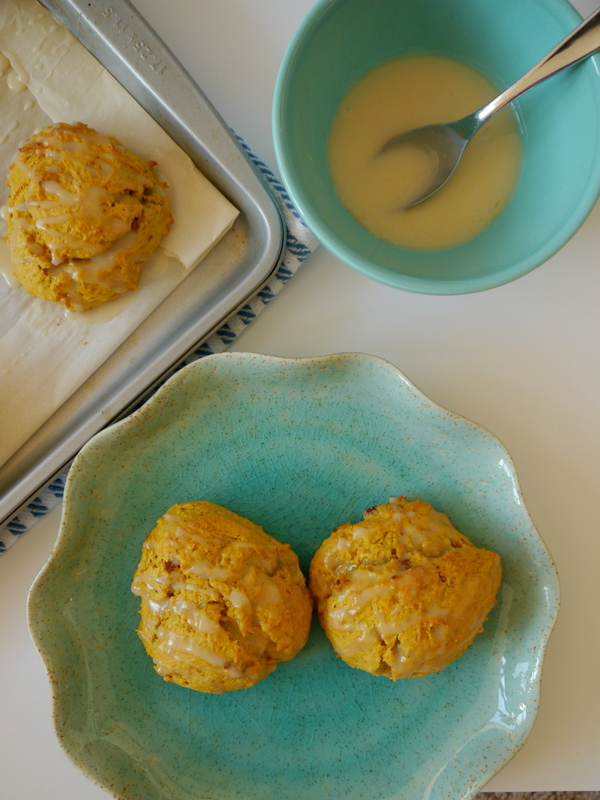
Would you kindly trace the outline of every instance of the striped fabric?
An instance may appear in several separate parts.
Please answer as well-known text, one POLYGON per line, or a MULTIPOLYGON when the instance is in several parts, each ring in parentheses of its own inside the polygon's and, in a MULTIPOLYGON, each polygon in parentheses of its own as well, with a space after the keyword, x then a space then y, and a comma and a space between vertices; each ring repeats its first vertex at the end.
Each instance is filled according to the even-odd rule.
MULTIPOLYGON (((294 274, 300 265, 317 246, 317 242, 296 211, 284 187, 267 166, 255 156, 248 146, 238 137, 241 145, 248 157, 270 187, 282 209, 287 229, 286 248, 278 268, 269 283, 264 287, 230 319, 196 349, 177 369, 207 355, 223 352, 274 297, 294 274)), ((59 503, 63 497, 67 473, 66 471, 43 490, 14 518, 0 528, 0 554, 4 552, 30 527, 59 503)), ((164 382, 177 370, 173 371, 164 378, 164 382)), ((146 396, 140 400, 139 406, 147 400, 146 396)))

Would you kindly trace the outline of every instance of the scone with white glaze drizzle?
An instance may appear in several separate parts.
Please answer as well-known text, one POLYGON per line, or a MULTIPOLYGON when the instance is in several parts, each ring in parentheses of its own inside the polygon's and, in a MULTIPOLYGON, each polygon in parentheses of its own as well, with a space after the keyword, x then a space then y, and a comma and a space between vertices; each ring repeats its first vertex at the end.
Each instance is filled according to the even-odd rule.
POLYGON ((312 601, 296 555, 287 544, 283 544, 266 533, 261 527, 223 507, 205 500, 174 505, 159 520, 144 542, 143 553, 132 583, 132 591, 141 598, 139 635, 158 672, 164 679, 199 691, 216 694, 252 686, 272 672, 280 662, 293 658, 307 642, 312 613, 312 601))
POLYGON ((454 527, 447 516, 421 500, 408 501, 401 497, 367 510, 363 522, 342 524, 321 544, 311 563, 309 585, 316 602, 320 622, 338 655, 350 666, 395 680, 420 676, 441 670, 463 653, 479 632, 495 602, 501 579, 501 563, 498 553, 477 547, 454 527))
POLYGON ((9 189, 7 216, 8 240, 14 274, 30 295, 63 304, 67 309, 80 312, 96 307, 123 292, 137 288, 142 267, 168 230, 173 221, 164 186, 157 179, 153 170, 156 162, 148 162, 125 149, 115 138, 96 131, 81 123, 55 123, 36 133, 19 148, 17 157, 9 169, 7 185, 9 189))

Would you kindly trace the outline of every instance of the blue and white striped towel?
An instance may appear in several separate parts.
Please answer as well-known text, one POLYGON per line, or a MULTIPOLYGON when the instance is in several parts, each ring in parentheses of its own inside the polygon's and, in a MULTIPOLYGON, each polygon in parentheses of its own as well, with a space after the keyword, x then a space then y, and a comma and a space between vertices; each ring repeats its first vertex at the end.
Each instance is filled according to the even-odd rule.
MULTIPOLYGON (((300 265, 317 246, 317 241, 306 226, 293 205, 284 187, 267 166, 255 156, 248 146, 240 139, 242 147, 271 188, 282 209, 287 229, 287 237, 286 248, 277 270, 267 285, 219 329, 206 340, 182 363, 178 365, 178 369, 204 356, 224 351, 246 327, 274 297, 294 274, 300 265)), ((0 554, 4 552, 41 517, 45 515, 62 500, 68 470, 65 471, 43 490, 15 517, 0 529, 0 554)))

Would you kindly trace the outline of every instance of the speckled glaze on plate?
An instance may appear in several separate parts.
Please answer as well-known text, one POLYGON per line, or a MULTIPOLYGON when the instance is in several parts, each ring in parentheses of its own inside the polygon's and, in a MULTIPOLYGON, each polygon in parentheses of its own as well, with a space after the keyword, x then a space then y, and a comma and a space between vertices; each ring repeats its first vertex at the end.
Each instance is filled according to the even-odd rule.
POLYGON ((368 355, 346 354, 295 360, 229 352, 201 359, 177 373, 139 412, 98 435, 80 452, 69 475, 62 526, 55 550, 31 591, 29 607, 31 632, 48 669, 55 697, 55 720, 59 739, 71 759, 93 780, 121 799, 148 800, 440 800, 472 797, 522 746, 536 714, 544 649, 558 610, 558 583, 552 561, 525 508, 510 458, 498 440, 481 428, 437 406, 416 389, 393 365, 368 355), (161 680, 136 635, 139 601, 129 590, 143 540, 159 516, 173 503, 207 498, 246 516, 295 549, 305 571, 318 544, 340 523, 359 520, 365 508, 401 494, 423 499, 449 514, 455 525, 476 543, 500 552, 505 574, 498 602, 482 632, 463 656, 438 674, 394 683, 350 668, 336 657, 315 620, 306 648, 255 687, 221 696, 203 695, 161 680))

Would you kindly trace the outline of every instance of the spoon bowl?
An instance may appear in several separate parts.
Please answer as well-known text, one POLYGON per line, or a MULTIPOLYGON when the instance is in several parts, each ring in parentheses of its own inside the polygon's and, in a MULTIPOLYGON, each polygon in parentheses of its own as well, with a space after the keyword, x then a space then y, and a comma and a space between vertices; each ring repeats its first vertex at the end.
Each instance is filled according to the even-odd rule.
POLYGON ((404 204, 401 208, 410 208, 426 200, 438 191, 449 179, 456 169, 473 134, 468 132, 468 127, 471 117, 467 117, 463 120, 451 123, 426 125, 403 133, 388 142, 381 150, 382 154, 397 147, 415 146, 426 150, 432 161, 431 179, 427 187, 418 194, 415 198, 404 204))
POLYGON ((477 111, 458 121, 429 125, 410 130, 395 137, 382 148, 382 153, 398 147, 419 147, 427 151, 432 158, 433 169, 429 184, 402 207, 410 208, 428 199, 444 186, 456 170, 467 146, 479 128, 499 111, 529 89, 570 66, 590 56, 600 49, 600 8, 569 34, 546 56, 510 87, 477 111))

